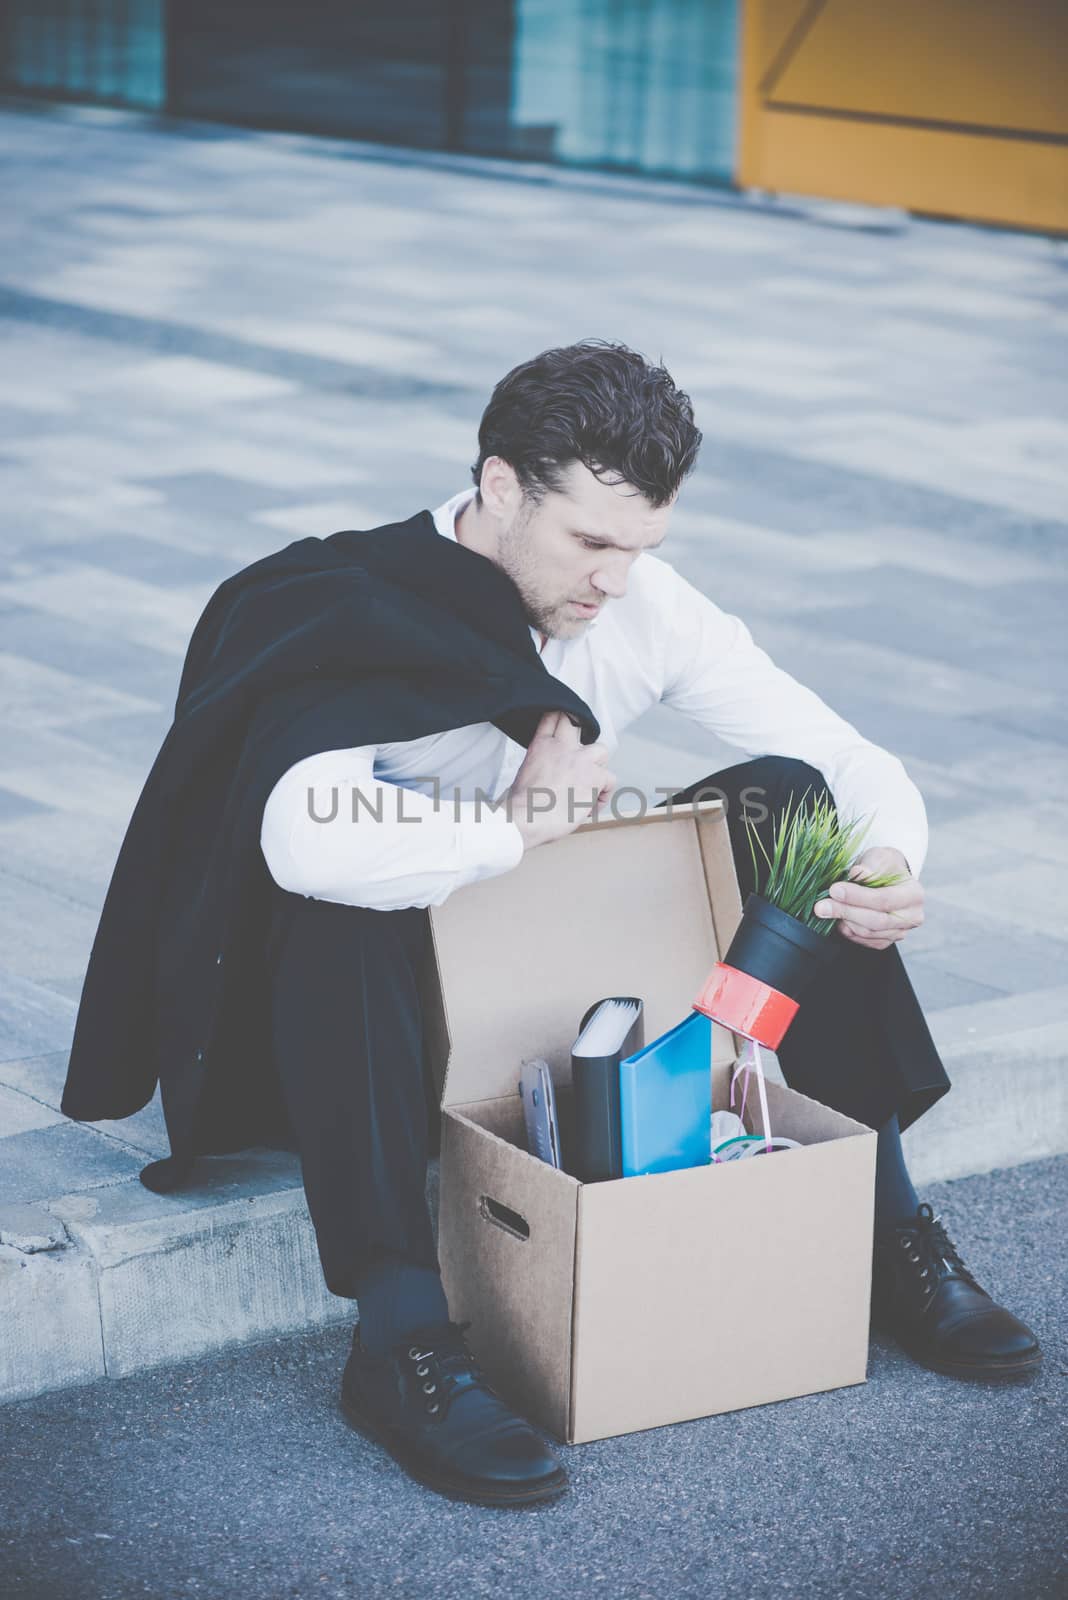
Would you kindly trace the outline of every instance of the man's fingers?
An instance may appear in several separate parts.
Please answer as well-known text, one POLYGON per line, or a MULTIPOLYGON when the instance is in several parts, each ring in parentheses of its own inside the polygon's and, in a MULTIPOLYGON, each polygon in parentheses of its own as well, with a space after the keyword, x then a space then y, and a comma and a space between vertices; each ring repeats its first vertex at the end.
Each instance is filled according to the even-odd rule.
POLYGON ((552 738, 569 748, 578 748, 581 744, 581 728, 563 711, 549 711, 542 715, 535 730, 534 739, 552 738))
POLYGON ((542 714, 538 722, 534 735, 535 739, 554 737, 563 713, 555 711, 549 711, 542 714))
POLYGON ((840 882, 832 885, 827 894, 814 904, 816 915, 829 916, 848 924, 857 933, 898 939, 904 933, 924 922, 923 891, 915 879, 909 878, 899 884, 880 888, 867 888, 855 882, 840 882))
POLYGON ((920 925, 924 919, 922 900, 912 897, 911 903, 902 908, 880 910, 870 904, 859 904, 845 901, 836 896, 823 896, 813 904, 813 910, 817 916, 834 919, 849 924, 855 931, 871 934, 900 934, 920 925))
POLYGON ((605 802, 615 790, 617 783, 616 775, 604 769, 596 775, 593 783, 580 783, 572 792, 572 803, 577 809, 588 804, 596 805, 605 802), (585 799, 588 794, 589 800, 585 799))
POLYGON ((565 712, 560 712, 556 735, 559 741, 571 747, 578 748, 581 744, 581 729, 578 724, 574 723, 565 712))
MULTIPOLYGON (((847 906, 832 900, 830 913, 816 910, 818 916, 828 915, 859 932, 886 937, 893 933, 902 933, 912 927, 917 926, 920 919, 913 916, 905 917, 857 906, 847 906)), ((822 908, 826 903, 823 899, 815 903, 822 908)))
POLYGON ((861 934, 844 922, 840 922, 838 931, 842 937, 853 943, 869 949, 881 949, 888 948, 890 944, 900 942, 905 934, 901 931, 872 936, 861 934))
POLYGON ((916 899, 917 887, 915 879, 906 879, 899 884, 880 888, 866 888, 862 883, 851 881, 842 881, 831 886, 829 893, 832 900, 840 905, 862 907, 868 910, 887 912, 909 905, 916 899))
POLYGON ((600 808, 608 803, 615 788, 617 780, 614 774, 607 772, 604 776, 605 780, 601 789, 597 796, 592 813, 592 819, 598 819, 600 812, 600 808))

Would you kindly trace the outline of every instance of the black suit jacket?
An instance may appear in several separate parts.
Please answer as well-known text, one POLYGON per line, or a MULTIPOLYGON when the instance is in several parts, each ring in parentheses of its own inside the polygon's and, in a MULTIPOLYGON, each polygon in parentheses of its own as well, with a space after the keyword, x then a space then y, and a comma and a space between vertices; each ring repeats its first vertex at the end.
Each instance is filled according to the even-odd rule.
POLYGON ((586 744, 598 738, 599 727, 586 702, 547 672, 534 645, 516 587, 494 563, 439 534, 425 510, 406 522, 366 531, 303 539, 237 572, 215 591, 193 631, 182 672, 174 719, 139 797, 113 870, 84 980, 61 1109, 76 1120, 124 1118, 145 1106, 159 1081, 173 1157, 168 1178, 145 1182, 164 1188, 196 1154, 257 1144, 264 1137, 254 1094, 246 1093, 258 1060, 266 1073, 264 930, 272 886, 259 843, 263 807, 277 779, 297 760, 326 749, 411 739, 486 720, 527 746, 544 711, 563 710, 579 722, 586 744), (227 1107, 226 1126, 214 1126, 198 1113, 206 1102, 227 1107), (218 1093, 228 1072, 243 1091, 218 1093))

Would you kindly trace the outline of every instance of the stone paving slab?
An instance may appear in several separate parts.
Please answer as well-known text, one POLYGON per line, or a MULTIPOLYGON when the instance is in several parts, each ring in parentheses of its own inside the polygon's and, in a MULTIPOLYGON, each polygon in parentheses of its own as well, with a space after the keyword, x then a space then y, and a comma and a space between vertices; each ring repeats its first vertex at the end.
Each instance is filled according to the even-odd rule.
MULTIPOLYGON (((231 1257, 211 1254, 214 1211, 237 1203, 233 1196, 175 1210, 140 1188, 135 1169, 168 1148, 158 1100, 122 1123, 67 1124, 57 1111, 84 966, 121 836, 169 721, 189 630, 220 579, 297 537, 387 521, 436 504, 468 481, 478 416, 494 381, 533 350, 596 333, 660 356, 692 395, 706 442, 663 554, 750 628, 757 642, 871 739, 900 755, 928 803, 927 919, 902 950, 956 1088, 908 1137, 922 1182, 1068 1149, 1064 1072, 1068 1027, 1068 852, 1063 805, 1068 756, 1063 627, 1068 494, 1065 244, 893 216, 877 227, 774 201, 362 149, 358 146, 61 109, 25 114, 0 106, 0 159, 9 200, 0 228, 0 724, 0 1192, 64 1225, 51 1248, 16 1253, 28 1329, 5 1382, 19 1393, 104 1370, 138 1272, 159 1307, 195 1259, 227 1304, 215 1336, 283 1329, 319 1313, 297 1171, 266 1195, 255 1151, 229 1171, 257 1220, 231 1257), (252 1294, 247 1273, 274 1258, 304 1286, 290 1304, 278 1278, 252 1294), (125 1291, 108 1254, 127 1227, 142 1230, 125 1291), (73 1329, 71 1347, 34 1345, 43 1305, 73 1329)), ((627 735, 613 765, 623 783, 685 785, 743 754, 659 707, 627 735)))

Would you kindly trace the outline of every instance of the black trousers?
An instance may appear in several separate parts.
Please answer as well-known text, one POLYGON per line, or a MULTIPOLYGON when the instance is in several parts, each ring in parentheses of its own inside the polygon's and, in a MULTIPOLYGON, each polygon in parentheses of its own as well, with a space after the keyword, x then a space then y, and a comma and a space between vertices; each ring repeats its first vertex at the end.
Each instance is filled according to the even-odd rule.
MULTIPOLYGON (((276 889, 268 937, 274 1069, 301 1162, 305 1190, 328 1290, 354 1298, 357 1275, 367 1262, 385 1251, 434 1267, 436 1255, 425 1191, 427 1159, 438 1147, 439 1111, 427 1060, 419 998, 429 955, 427 911, 417 908, 386 912, 322 901, 276 889)), ((857 946, 832 933, 841 945, 838 957, 810 986, 777 1054, 789 1085, 877 1129, 896 1112, 904 1129, 947 1091, 950 1085, 895 943, 881 952, 857 946)), ((770 854, 772 829, 790 794, 828 794, 821 773, 797 760, 769 756, 738 764, 701 780, 664 803, 678 806, 694 799, 723 798, 742 900, 753 887, 753 867, 743 815, 746 811, 770 854)))

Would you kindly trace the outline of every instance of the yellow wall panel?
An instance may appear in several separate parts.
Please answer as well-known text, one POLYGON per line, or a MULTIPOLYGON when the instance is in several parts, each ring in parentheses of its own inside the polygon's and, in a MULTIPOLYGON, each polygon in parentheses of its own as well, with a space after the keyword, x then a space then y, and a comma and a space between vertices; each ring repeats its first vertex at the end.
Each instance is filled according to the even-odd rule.
POLYGON ((937 164, 932 159, 932 135, 920 131, 869 125, 848 128, 811 119, 768 118, 765 133, 765 171, 774 171, 775 184, 758 183, 785 192, 907 208, 916 211, 1056 232, 1068 232, 1068 196, 1065 183, 1065 152, 1048 146, 1030 147, 1024 161, 1018 146, 1002 141, 985 141, 980 160, 975 140, 965 135, 938 135, 937 164))
POLYGON ((739 180, 749 186, 819 195, 1068 233, 1068 3, 1064 0, 1019 0, 1012 6, 990 0, 787 0, 744 0, 739 180))
MULTIPOLYGON (((808 27, 814 0, 763 0, 759 20, 762 56, 758 64, 760 77, 764 76, 791 46, 797 29, 808 27)), ((747 0, 740 0, 744 10, 747 6, 747 0)))
POLYGON ((764 96, 771 102, 855 109, 868 113, 1068 134, 1068 7, 1063 0, 1019 0, 1011 7, 1002 0, 935 0, 827 0, 796 35, 790 57, 764 79, 764 96))

